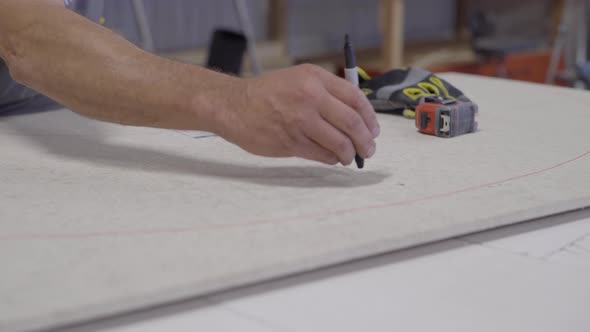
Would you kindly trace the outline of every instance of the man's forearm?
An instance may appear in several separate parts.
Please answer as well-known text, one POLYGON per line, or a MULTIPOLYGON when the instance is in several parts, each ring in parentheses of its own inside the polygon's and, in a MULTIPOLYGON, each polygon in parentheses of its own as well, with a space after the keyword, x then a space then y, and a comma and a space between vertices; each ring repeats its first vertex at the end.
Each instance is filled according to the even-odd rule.
POLYGON ((124 124, 182 129, 215 130, 214 112, 225 107, 229 98, 237 93, 231 89, 240 90, 241 83, 239 79, 217 73, 198 67, 171 61, 146 53, 114 33, 50 1, 32 0, 0 0, 0 55, 7 63, 14 78, 20 82, 43 93, 79 113, 97 119, 124 124), (20 15, 10 15, 6 13, 24 13, 20 15))
POLYGON ((0 0, 0 55, 7 63, 16 80, 49 96, 78 113, 101 120, 141 126, 212 131, 249 152, 268 157, 300 157, 328 164, 351 164, 356 154, 369 159, 376 151, 375 139, 379 134, 379 127, 375 113, 366 97, 356 86, 316 66, 304 65, 277 71, 251 79, 239 79, 197 67, 166 60, 142 51, 112 32, 64 9, 59 0, 0 0))

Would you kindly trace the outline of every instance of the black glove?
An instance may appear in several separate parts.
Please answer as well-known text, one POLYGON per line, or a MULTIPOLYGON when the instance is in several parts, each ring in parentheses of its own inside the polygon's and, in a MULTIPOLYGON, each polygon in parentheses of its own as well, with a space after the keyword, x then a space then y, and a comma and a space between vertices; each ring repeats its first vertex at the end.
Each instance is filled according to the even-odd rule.
POLYGON ((415 110, 422 98, 438 96, 447 99, 470 102, 470 99, 465 96, 459 89, 428 71, 417 68, 409 68, 405 69, 396 69, 371 79, 361 69, 359 72, 362 79, 361 87, 371 102, 377 112, 398 114, 411 118, 415 118, 415 110))

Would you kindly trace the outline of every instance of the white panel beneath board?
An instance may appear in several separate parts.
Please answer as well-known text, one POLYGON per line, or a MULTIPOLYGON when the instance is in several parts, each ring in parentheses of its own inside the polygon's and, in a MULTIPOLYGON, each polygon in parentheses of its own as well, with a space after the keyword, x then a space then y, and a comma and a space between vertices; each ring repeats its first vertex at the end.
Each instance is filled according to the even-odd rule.
POLYGON ((460 75, 445 76, 480 104, 480 133, 447 140, 417 134, 411 121, 396 116, 380 116, 382 131, 378 154, 363 171, 323 166, 300 160, 275 160, 253 157, 215 137, 199 140, 170 131, 125 127, 89 121, 66 111, 0 119, 0 262, 0 331, 50 327, 195 296, 297 272, 587 206, 590 206, 590 133, 588 129, 590 93, 460 75))

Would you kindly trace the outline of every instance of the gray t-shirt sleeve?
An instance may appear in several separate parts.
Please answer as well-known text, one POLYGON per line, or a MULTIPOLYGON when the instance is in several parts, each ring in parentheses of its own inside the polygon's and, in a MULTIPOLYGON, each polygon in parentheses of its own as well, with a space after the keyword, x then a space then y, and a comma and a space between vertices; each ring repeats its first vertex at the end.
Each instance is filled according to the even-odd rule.
POLYGON ((14 105, 25 101, 39 94, 33 90, 15 82, 11 77, 8 69, 4 62, 0 60, 0 112, 4 109, 14 105))

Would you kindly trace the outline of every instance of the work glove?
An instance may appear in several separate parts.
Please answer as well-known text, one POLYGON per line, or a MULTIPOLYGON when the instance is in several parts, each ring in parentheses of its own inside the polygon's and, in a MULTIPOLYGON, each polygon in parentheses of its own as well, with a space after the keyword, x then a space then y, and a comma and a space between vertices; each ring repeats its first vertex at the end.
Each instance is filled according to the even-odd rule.
POLYGON ((415 112, 416 108, 424 97, 438 97, 465 102, 470 102, 470 99, 465 96, 461 91, 449 83, 430 72, 417 68, 405 68, 390 71, 374 78, 370 78, 362 69, 358 70, 361 81, 360 87, 364 91, 374 108, 376 112, 398 114, 410 118, 415 118, 415 112))

